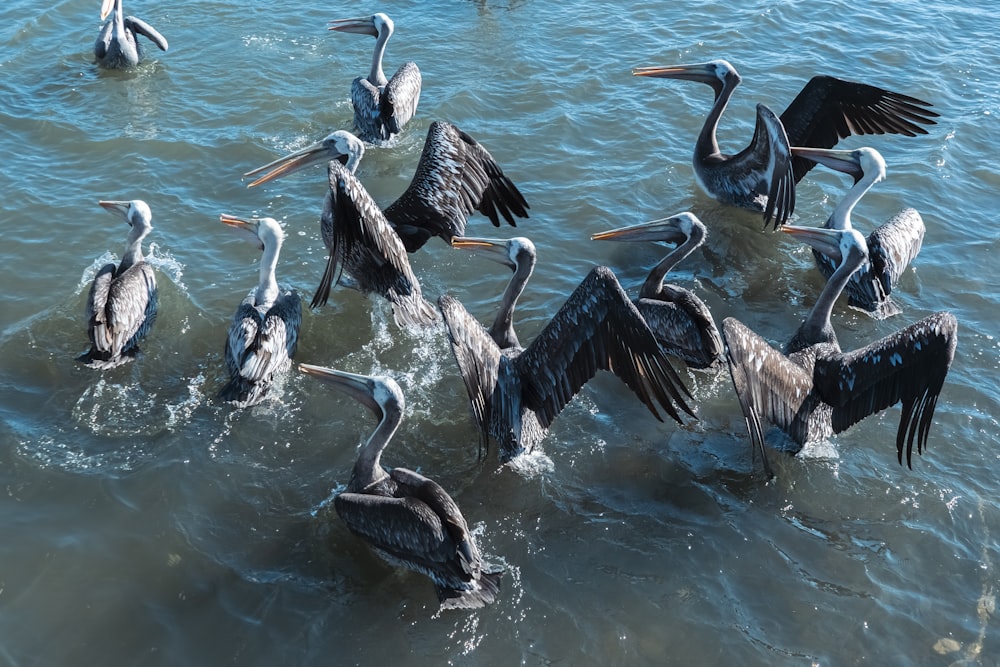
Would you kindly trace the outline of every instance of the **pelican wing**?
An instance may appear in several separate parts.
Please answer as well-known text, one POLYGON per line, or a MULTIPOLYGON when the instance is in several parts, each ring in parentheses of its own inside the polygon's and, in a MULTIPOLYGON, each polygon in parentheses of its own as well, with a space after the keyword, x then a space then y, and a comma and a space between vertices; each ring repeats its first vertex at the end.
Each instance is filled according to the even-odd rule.
POLYGON ((381 120, 381 114, 379 102, 380 94, 378 87, 369 82, 365 77, 358 77, 353 80, 351 91, 351 97, 354 110, 354 119, 356 128, 361 138, 368 141, 377 141, 383 139, 383 127, 381 120))
POLYGON ((145 262, 137 262, 111 282, 107 302, 107 325, 112 337, 111 351, 115 356, 131 349, 145 334, 155 321, 157 302, 157 291, 154 272, 151 266, 145 262))
POLYGON ((359 181, 341 164, 332 160, 328 165, 330 189, 323 213, 324 237, 331 239, 327 269, 310 307, 326 304, 333 276, 342 268, 352 275, 361 291, 378 293, 392 303, 395 321, 402 326, 426 326, 436 321, 437 315, 432 305, 423 298, 418 281, 410 266, 405 248, 379 208, 359 181))
POLYGON ((148 23, 134 16, 126 16, 124 22, 126 29, 130 29, 137 34, 145 36, 149 39, 159 48, 163 51, 168 51, 168 43, 161 33, 160 33, 148 23))
POLYGON ((415 116, 421 90, 421 74, 416 64, 411 61, 403 64, 391 78, 383 89, 379 100, 380 114, 382 122, 382 139, 387 140, 394 134, 399 134, 403 127, 415 116))
POLYGON ((541 425, 547 428, 563 408, 598 370, 610 370, 624 382, 659 420, 656 404, 680 423, 679 408, 694 416, 684 399, 689 392, 667 360, 642 317, 622 289, 613 273, 606 267, 598 266, 591 271, 534 341, 514 362, 524 384, 523 395, 525 405, 535 412, 541 425))
POLYGON ((883 289, 887 295, 892 291, 903 272, 920 251, 925 232, 925 226, 920 215, 915 209, 908 208, 899 212, 872 232, 867 239, 869 255, 872 271, 882 285, 883 289))
POLYGON ((682 359, 690 366, 704 368, 712 365, 723 358, 723 343, 710 311, 698 297, 688 290, 666 284, 662 289, 670 295, 670 301, 650 298, 640 298, 634 303, 666 354, 682 359))
POLYGON ((254 404, 264 397, 275 372, 288 365, 296 349, 301 316, 301 303, 298 293, 286 290, 264 314, 254 306, 252 294, 242 302, 235 314, 229 330, 225 354, 227 368, 232 379, 219 393, 223 400, 238 402, 243 407, 254 404))
POLYGON ((404 193, 384 211, 410 253, 417 250, 432 236, 439 236, 449 242, 453 237, 464 235, 467 218, 477 209, 499 227, 501 217, 513 226, 515 216, 526 218, 528 205, 523 196, 484 147, 469 135, 449 123, 435 121, 429 128, 419 163, 410 185, 404 193))
MULTIPOLYGON (((839 140, 852 135, 883 134, 899 134, 910 136, 928 133, 921 125, 935 124, 938 114, 928 109, 931 103, 873 86, 844 80, 830 76, 815 76, 807 83, 781 116, 781 121, 792 145, 822 148, 833 148, 839 140)), ((813 161, 795 156, 793 163, 795 183, 816 165, 813 161)))
POLYGON ((764 449, 763 420, 767 420, 784 430, 797 444, 805 443, 811 435, 809 429, 811 416, 821 401, 814 391, 811 372, 791 360, 735 318, 729 317, 724 320, 722 333, 731 377, 747 426, 753 450, 760 452, 769 476, 770 470, 764 449))
POLYGON ((458 300, 447 294, 443 294, 438 301, 453 352, 468 393, 474 418, 481 434, 487 434, 491 420, 491 406, 497 395, 498 371, 500 363, 501 351, 487 331, 465 308, 458 300))
POLYGON ((782 224, 792 215, 795 204, 795 192, 792 168, 791 145, 779 120, 767 106, 758 103, 756 109, 756 121, 754 135, 749 145, 739 153, 731 158, 734 181, 730 186, 735 190, 767 196, 764 214, 765 227, 773 218, 775 229, 782 224))
POLYGON ((957 321, 951 313, 938 312, 865 347, 848 353, 817 359, 814 374, 815 385, 820 396, 833 407, 832 428, 837 434, 864 418, 902 401, 902 413, 896 441, 898 458, 901 465, 905 443, 907 465, 911 466, 913 443, 916 438, 918 453, 922 453, 931 424, 936 403, 954 356, 957 343, 957 321))
POLYGON ((86 310, 86 318, 88 322, 88 334, 95 352, 110 354, 113 343, 113 336, 108 324, 107 302, 116 267, 112 262, 102 267, 95 277, 88 295, 86 310))

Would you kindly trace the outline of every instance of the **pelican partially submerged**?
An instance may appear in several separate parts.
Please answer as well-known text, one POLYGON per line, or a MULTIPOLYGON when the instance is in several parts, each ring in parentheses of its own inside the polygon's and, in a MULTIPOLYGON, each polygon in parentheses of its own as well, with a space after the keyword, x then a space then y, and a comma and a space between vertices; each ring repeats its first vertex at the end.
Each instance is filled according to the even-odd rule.
POLYGON ((159 32, 146 22, 133 16, 124 16, 122 0, 104 0, 101 9, 101 20, 105 21, 111 13, 111 18, 102 25, 94 50, 97 61, 101 67, 112 69, 135 67, 142 61, 143 49, 138 39, 140 35, 149 39, 159 48, 165 52, 168 48, 168 42, 159 32))
POLYGON ((355 125, 362 139, 372 143, 382 143, 399 134, 414 115, 418 106, 421 89, 421 73, 413 61, 404 62, 390 80, 386 78, 383 68, 383 58, 387 44, 394 31, 394 22, 385 13, 376 13, 370 16, 335 20, 330 22, 329 30, 333 31, 363 34, 377 37, 368 77, 357 77, 353 82, 351 92, 355 125))
MULTIPOLYGON (((417 251, 434 235, 450 243, 452 238, 463 236, 469 216, 476 210, 490 219, 494 226, 500 226, 501 218, 514 227, 516 217, 527 218, 529 205, 516 186, 484 146, 453 124, 436 120, 430 125, 416 170, 407 189, 391 204, 384 209, 384 215, 409 252, 417 251)), ((333 133, 322 140, 246 173, 245 177, 263 174, 247 185, 252 187, 274 180, 314 164, 336 159, 354 174, 364 154, 364 144, 353 135, 341 130, 333 133)))
MULTIPOLYGON (((870 233, 866 239, 868 259, 852 276, 846 287, 850 305, 859 309, 879 320, 902 312, 890 296, 901 275, 920 251, 925 233, 925 226, 919 212, 912 208, 905 208, 870 233)), ((835 170, 851 175, 854 179, 854 185, 838 204, 824 224, 827 229, 852 229, 851 214, 856 204, 872 186, 884 179, 886 172, 885 162, 880 153, 873 148, 864 147, 853 150, 836 150, 793 147, 793 154, 815 161, 835 170)), ((824 276, 829 279, 836 267, 834 260, 813 248, 813 252, 818 268, 824 276)))
POLYGON ((866 261, 865 239, 854 229, 807 228, 788 225, 781 227, 839 263, 810 312, 782 353, 732 316, 723 321, 723 333, 730 372, 754 450, 761 453, 768 476, 772 474, 764 451, 763 424, 765 419, 782 429, 799 446, 842 432, 864 418, 901 402, 902 411, 896 439, 898 461, 902 464, 904 449, 908 466, 912 466, 914 440, 919 454, 925 447, 938 397, 953 359, 957 343, 957 321, 949 312, 938 312, 862 348, 847 352, 842 351, 831 323, 832 308, 853 273, 866 261))
POLYGON ((276 265, 285 234, 275 219, 267 217, 245 219, 223 213, 219 220, 229 226, 247 233, 257 244, 263 252, 260 265, 258 285, 243 300, 237 309, 229 329, 225 349, 225 363, 231 379, 218 394, 220 398, 242 408, 257 404, 265 397, 271 385, 275 373, 288 367, 296 349, 301 319, 301 306, 299 294, 291 289, 279 287, 276 278, 276 265))
POLYGON ((676 247, 651 270, 634 303, 666 353, 682 360, 691 367, 704 369, 719 366, 723 360, 723 343, 713 317, 706 304, 690 290, 664 282, 667 274, 704 242, 706 231, 704 224, 692 213, 686 212, 664 219, 592 234, 592 240, 632 241, 677 243, 676 247))
POLYGON ((535 259, 534 245, 527 238, 517 237, 507 240, 468 238, 454 239, 453 246, 478 251, 513 270, 494 322, 488 330, 455 298, 445 293, 438 301, 449 336, 450 343, 470 399, 474 420, 484 442, 496 441, 502 463, 532 450, 544 437, 550 425, 563 408, 599 370, 609 370, 619 377, 659 420, 658 407, 680 423, 679 409, 694 416, 683 397, 691 395, 668 361, 649 328, 608 268, 599 266, 593 269, 529 346, 522 347, 513 328, 514 307, 533 270, 535 259))
POLYGON ((377 554, 390 564, 419 572, 431 578, 443 608, 478 608, 494 602, 503 569, 487 568, 464 516, 451 496, 436 482, 414 471, 399 467, 386 471, 381 464, 381 456, 402 421, 404 397, 397 383, 389 376, 364 376, 315 365, 299 364, 301 372, 329 383, 350 396, 372 411, 378 421, 377 427, 361 448, 346 489, 334 497, 334 509, 352 532, 367 541, 377 554))
POLYGON ((91 349, 79 357, 80 361, 93 368, 111 368, 131 360, 138 352, 138 342, 145 337, 155 321, 157 313, 158 294, 154 269, 144 259, 141 243, 152 229, 152 215, 149 206, 143 200, 121 201, 101 200, 98 205, 120 216, 131 226, 120 264, 108 263, 98 271, 89 291, 86 308, 86 316, 91 349))
POLYGON ((715 60, 705 63, 663 67, 659 66, 632 69, 634 75, 695 81, 709 84, 715 92, 714 102, 696 142, 693 163, 698 184, 711 196, 724 203, 765 213, 765 224, 772 210, 776 227, 788 219, 794 207, 794 186, 816 163, 789 155, 791 146, 833 148, 840 139, 853 135, 890 133, 911 136, 928 133, 920 124, 933 124, 938 114, 928 109, 930 104, 919 99, 873 86, 828 76, 814 76, 781 115, 776 128, 772 113, 763 105, 757 104, 757 124, 751 144, 735 155, 722 153, 716 137, 719 121, 741 79, 735 68, 726 60, 715 60), (776 194, 781 201, 771 201, 776 194))

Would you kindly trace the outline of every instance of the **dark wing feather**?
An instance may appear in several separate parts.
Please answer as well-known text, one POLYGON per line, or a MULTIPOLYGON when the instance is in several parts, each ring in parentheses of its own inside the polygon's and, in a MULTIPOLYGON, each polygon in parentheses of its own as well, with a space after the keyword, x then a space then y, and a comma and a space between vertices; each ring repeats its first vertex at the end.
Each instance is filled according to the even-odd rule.
POLYGON ((125 27, 132 30, 134 33, 145 36, 149 39, 159 48, 163 51, 168 51, 168 43, 164 36, 149 24, 141 19, 133 16, 127 16, 124 20, 125 27))
POLYGON ((381 111, 379 102, 380 96, 379 89, 371 83, 364 77, 358 77, 353 80, 351 91, 351 97, 354 110, 354 119, 356 128, 361 139, 372 142, 383 140, 383 130, 381 120, 381 111))
POLYGON ((746 193, 766 195, 767 199, 764 211, 765 226, 773 219, 775 228, 788 220, 794 210, 795 192, 791 163, 792 158, 791 147, 783 127, 773 112, 763 104, 757 104, 755 131, 750 144, 728 161, 727 172, 742 181, 731 186, 735 189, 746 193))
POLYGON ((513 225, 515 217, 527 217, 527 204, 522 195, 485 148, 468 135, 449 123, 435 121, 429 128, 422 153, 414 176, 407 190, 385 210, 385 214, 410 252, 417 250, 432 236, 438 236, 449 242, 453 237, 464 235, 467 218, 478 209, 498 227, 500 216, 513 225))
POLYGON ((541 425, 547 428, 567 403, 598 370, 609 370, 625 382, 656 417, 660 419, 656 404, 681 423, 677 407, 694 416, 683 397, 691 395, 664 355, 644 320, 622 289, 613 273, 606 267, 598 266, 591 271, 534 341, 514 362, 524 384, 523 397, 525 405, 535 412, 541 425))
POLYGON ((925 232, 925 226, 920 215, 915 209, 908 208, 901 211, 873 231, 868 238, 869 259, 873 271, 887 295, 892 291, 903 272, 920 251, 925 232))
MULTIPOLYGON (((852 135, 877 134, 899 134, 910 136, 928 133, 921 125, 933 123, 938 114, 928 109, 931 103, 873 86, 844 80, 830 76, 815 76, 807 83, 781 116, 781 121, 792 145, 822 148, 833 148, 839 140, 852 135)), ((793 163, 795 183, 799 181, 816 164, 810 160, 795 156, 793 163)))
POLYGON ((923 452, 930 427, 936 402, 953 359, 957 343, 957 321, 951 313, 938 312, 859 350, 817 359, 814 376, 817 391, 833 408, 832 427, 838 434, 860 420, 902 401, 902 413, 897 435, 897 453, 901 464, 905 443, 907 466, 911 465, 913 442, 916 437, 918 454, 923 452))
POLYGON ((379 100, 382 129, 382 139, 389 140, 393 134, 399 134, 415 114, 418 105, 421 88, 421 75, 419 69, 415 63, 411 61, 403 64, 388 82, 382 91, 379 100))
POLYGON ((113 335, 108 325, 107 310, 107 304, 111 283, 114 277, 116 267, 112 262, 103 266, 95 276, 88 294, 86 309, 86 318, 88 322, 88 333, 94 353, 110 354, 113 342, 113 335))
POLYGON ((723 356, 723 343, 710 311, 698 297, 688 290, 672 285, 664 285, 660 292, 667 299, 641 298, 634 303, 666 354, 684 360, 690 367, 705 368, 720 362, 723 356))

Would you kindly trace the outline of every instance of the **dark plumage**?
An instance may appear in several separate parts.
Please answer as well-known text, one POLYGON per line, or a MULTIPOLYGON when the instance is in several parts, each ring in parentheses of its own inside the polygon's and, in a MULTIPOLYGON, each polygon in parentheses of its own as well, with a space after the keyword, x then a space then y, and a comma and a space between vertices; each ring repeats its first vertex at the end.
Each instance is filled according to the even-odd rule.
POLYGON ((113 11, 113 16, 103 24, 94 48, 95 56, 99 65, 105 68, 112 69, 134 67, 140 63, 143 56, 143 50, 136 36, 141 35, 147 37, 159 48, 165 52, 168 48, 168 42, 161 34, 145 21, 132 16, 123 16, 122 0, 103 0, 101 15, 102 22, 113 11))

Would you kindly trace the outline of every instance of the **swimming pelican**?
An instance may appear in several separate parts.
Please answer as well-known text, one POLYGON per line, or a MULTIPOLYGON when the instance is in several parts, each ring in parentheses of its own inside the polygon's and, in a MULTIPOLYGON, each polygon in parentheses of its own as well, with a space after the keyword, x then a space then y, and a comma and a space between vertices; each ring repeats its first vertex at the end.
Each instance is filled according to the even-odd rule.
POLYGON ((357 77, 352 84, 352 97, 355 124, 363 140, 375 143, 387 141, 400 132, 415 113, 418 105, 421 88, 421 74, 415 62, 405 62, 389 80, 383 70, 383 58, 387 43, 394 30, 394 22, 385 13, 377 13, 370 16, 330 21, 329 30, 370 35, 377 38, 370 71, 367 77, 357 77))
POLYGON ((654 402, 680 423, 677 407, 694 416, 682 395, 691 396, 662 352, 650 330, 608 267, 595 266, 529 347, 523 349, 513 329, 513 310, 535 265, 535 249, 530 240, 518 237, 507 240, 456 238, 453 246, 482 251, 487 257, 514 270, 506 288, 496 318, 488 331, 456 299, 445 293, 438 300, 452 348, 470 398, 474 419, 485 443, 490 436, 497 442, 502 463, 531 450, 543 437, 558 413, 599 370, 609 370, 622 379, 657 418, 661 419, 654 402))
MULTIPOLYGON (((501 217, 515 227, 515 217, 528 218, 528 204, 514 183, 505 174, 489 152, 471 136, 450 123, 435 120, 429 128, 419 162, 410 184, 401 196, 383 211, 409 253, 418 250, 433 236, 438 236, 448 242, 455 237, 464 236, 467 219, 475 211, 479 211, 490 219, 494 226, 499 226, 501 217)), ((338 160, 354 173, 364 153, 364 144, 348 132, 338 130, 322 140, 249 172, 244 177, 267 172, 247 185, 252 187, 287 175, 310 165, 330 160, 338 160)))
POLYGON ((645 67, 633 69, 633 75, 698 81, 710 85, 715 93, 715 100, 695 145, 694 168, 698 183, 709 195, 724 203, 754 210, 765 210, 765 224, 771 207, 775 208, 775 226, 782 224, 794 208, 794 185, 784 181, 786 200, 776 204, 770 201, 774 193, 774 182, 766 179, 772 164, 778 166, 782 179, 788 178, 783 163, 790 159, 793 183, 797 183, 815 164, 810 160, 788 156, 785 149, 789 146, 831 148, 841 139, 856 134, 901 134, 909 136, 928 133, 917 123, 934 124, 937 114, 925 108, 932 105, 921 100, 873 86, 826 76, 814 76, 779 118, 787 143, 778 141, 775 128, 761 117, 762 105, 757 105, 757 125, 751 144, 735 156, 721 153, 716 137, 718 123, 741 78, 735 68, 725 60, 714 60, 706 63, 665 67, 645 67), (779 155, 770 154, 780 146, 779 155))
POLYGON ((147 204, 142 200, 122 201, 102 201, 97 202, 105 209, 121 215, 131 227, 121 261, 117 267, 112 262, 101 268, 96 275, 88 295, 86 313, 91 349, 79 357, 80 361, 93 368, 111 368, 131 360, 138 353, 138 343, 147 333, 155 321, 157 313, 157 289, 154 269, 144 260, 141 243, 152 229, 152 214, 147 204))
POLYGON ((690 290, 664 282, 666 274, 704 242, 706 231, 704 224, 689 211, 664 219, 592 234, 592 240, 641 241, 659 241, 679 244, 651 270, 634 303, 667 354, 682 359, 693 368, 708 368, 720 365, 723 360, 723 344, 713 317, 706 304, 690 290))
POLYGON ((834 257, 840 264, 782 354, 732 316, 723 321, 723 333, 731 376, 748 428, 752 446, 762 454, 767 475, 773 476, 764 451, 762 421, 764 417, 787 433, 794 442, 800 445, 839 433, 868 416, 902 401, 902 412, 896 440, 898 459, 901 465, 905 445, 907 465, 911 467, 914 438, 920 454, 925 446, 936 403, 957 346, 957 322, 950 312, 938 312, 862 348, 849 352, 842 352, 830 320, 833 306, 852 274, 866 259, 865 240, 858 231, 785 226, 781 230, 795 235, 824 254, 834 257))
POLYGON ((133 16, 123 16, 122 0, 103 0, 100 19, 104 21, 113 10, 113 17, 103 24, 94 48, 96 60, 100 66, 111 69, 134 67, 138 65, 143 55, 143 50, 137 38, 138 34, 145 36, 164 52, 168 49, 168 42, 159 32, 146 22, 133 16))
POLYGON ((219 220, 225 224, 249 233, 263 251, 259 273, 259 283, 239 305, 229 328, 225 351, 225 361, 231 379, 218 394, 221 400, 232 402, 238 407, 243 408, 257 404, 263 399, 271 385, 274 373, 289 366, 296 349, 301 317, 301 306, 299 294, 292 290, 279 288, 275 275, 275 271, 284 233, 277 221, 270 217, 245 219, 223 214, 219 220))
MULTIPOLYGON (((902 312, 889 296, 901 275, 921 249, 925 228, 921 215, 914 208, 905 208, 875 229, 867 238, 868 260, 852 276, 846 287, 850 305, 860 309, 877 319, 882 319, 902 312)), ((814 160, 838 171, 849 174, 854 178, 854 185, 837 206, 824 224, 826 228, 847 229, 852 227, 851 214, 855 205, 873 185, 884 179, 887 168, 881 154, 873 148, 864 147, 853 150, 836 150, 793 147, 793 154, 814 160)), ((833 260, 813 248, 817 265, 824 277, 830 278, 836 266, 833 260)))
POLYGON ((443 608, 478 608, 494 602, 503 569, 486 569, 475 541, 458 506, 445 490, 435 482, 414 471, 399 467, 387 472, 380 463, 380 457, 400 424, 404 408, 404 397, 397 383, 388 376, 365 376, 313 365, 298 364, 302 372, 325 381, 356 399, 373 412, 380 423, 362 447, 346 489, 335 497, 333 507, 352 532, 366 540, 379 556, 391 564, 419 572, 431 578, 443 608))

